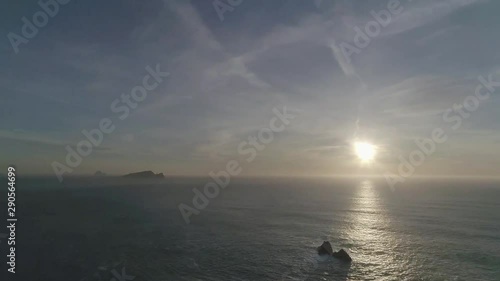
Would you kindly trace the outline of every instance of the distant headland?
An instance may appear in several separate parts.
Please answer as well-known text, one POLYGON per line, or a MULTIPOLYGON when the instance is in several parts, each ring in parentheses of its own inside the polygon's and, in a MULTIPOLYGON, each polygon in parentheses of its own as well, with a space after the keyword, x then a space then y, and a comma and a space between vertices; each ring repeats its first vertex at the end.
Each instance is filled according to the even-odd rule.
POLYGON ((151 171, 147 171, 135 172, 124 175, 118 176, 109 176, 105 173, 101 171, 98 171, 94 173, 94 177, 116 177, 120 178, 147 179, 161 179, 165 178, 164 174, 162 173, 155 174, 155 173, 151 171))
POLYGON ((161 173, 155 174, 154 172, 150 171, 144 171, 140 172, 131 173, 121 176, 124 178, 163 178, 165 177, 163 173, 161 173))

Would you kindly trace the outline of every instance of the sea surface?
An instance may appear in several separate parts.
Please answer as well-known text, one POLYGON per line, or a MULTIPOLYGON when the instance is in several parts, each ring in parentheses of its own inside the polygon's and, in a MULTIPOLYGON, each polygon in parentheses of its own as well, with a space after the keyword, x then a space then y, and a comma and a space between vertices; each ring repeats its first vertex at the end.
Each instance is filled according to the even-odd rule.
MULTIPOLYGON (((0 275, 0 280, 49 281, 204 280, 413 280, 500 280, 500 182, 459 179, 413 179, 391 190, 383 179, 349 179, 329 178, 235 179, 214 198, 209 198, 208 206, 190 217, 190 223, 186 224, 178 207, 181 203, 192 206, 193 188, 201 189, 210 179, 194 178, 172 178, 161 181, 112 180, 87 178, 66 180, 62 185, 52 179, 20 178, 17 183, 16 208, 18 219, 16 230, 16 274, 0 275), (316 255, 316 247, 326 240, 330 241, 334 249, 346 249, 354 259, 351 265, 316 255)), ((0 243, 0 269, 6 273, 6 240, 0 243)), ((0 198, 0 206, 5 207, 6 194, 0 198)))

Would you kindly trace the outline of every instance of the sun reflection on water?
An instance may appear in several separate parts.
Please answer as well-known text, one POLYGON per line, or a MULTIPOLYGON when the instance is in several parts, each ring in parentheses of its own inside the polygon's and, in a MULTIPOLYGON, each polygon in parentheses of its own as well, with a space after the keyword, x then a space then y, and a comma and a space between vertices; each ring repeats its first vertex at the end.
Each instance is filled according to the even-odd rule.
POLYGON ((383 280, 384 275, 394 271, 403 262, 393 255, 394 250, 399 244, 391 229, 391 221, 387 211, 384 205, 384 201, 380 192, 372 181, 368 180, 363 180, 359 185, 353 200, 349 218, 351 225, 346 230, 346 236, 350 242, 354 260, 353 266, 360 268, 355 272, 360 272, 366 276, 377 276, 377 280, 383 280), (370 268, 370 272, 367 272, 367 268, 370 268))

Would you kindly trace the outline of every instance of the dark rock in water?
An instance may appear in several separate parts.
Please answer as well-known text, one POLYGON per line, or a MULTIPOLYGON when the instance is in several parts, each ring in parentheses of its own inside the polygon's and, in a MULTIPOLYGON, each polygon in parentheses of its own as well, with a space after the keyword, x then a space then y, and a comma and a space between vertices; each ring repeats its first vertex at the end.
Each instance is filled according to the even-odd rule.
POLYGON ((107 176, 104 172, 100 171, 96 171, 94 174, 95 177, 102 177, 107 176))
POLYGON ((333 252, 331 245, 328 241, 324 241, 322 245, 317 248, 318 254, 321 255, 327 255, 332 256, 346 262, 350 262, 353 260, 352 259, 347 252, 343 249, 337 252, 333 252))
POLYGON ((328 241, 324 241, 322 245, 317 248, 318 254, 321 255, 333 255, 333 251, 331 245, 328 241))
POLYGON ((340 251, 333 253, 333 255, 332 256, 346 262, 351 262, 352 260, 352 259, 347 252, 343 249, 340 250, 340 251))
POLYGON ((122 176, 125 178, 162 178, 163 180, 164 176, 163 173, 155 174, 154 172, 150 171, 143 171, 141 172, 132 173, 122 176))

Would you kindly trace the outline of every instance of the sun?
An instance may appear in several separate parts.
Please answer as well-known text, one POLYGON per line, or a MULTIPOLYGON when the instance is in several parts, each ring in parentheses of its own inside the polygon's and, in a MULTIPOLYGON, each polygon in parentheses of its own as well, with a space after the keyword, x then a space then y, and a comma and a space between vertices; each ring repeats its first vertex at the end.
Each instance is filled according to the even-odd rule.
POLYGON ((369 163, 373 161, 376 155, 377 149, 375 148, 377 147, 372 144, 365 142, 355 142, 354 145, 354 150, 358 158, 364 163, 369 163))

